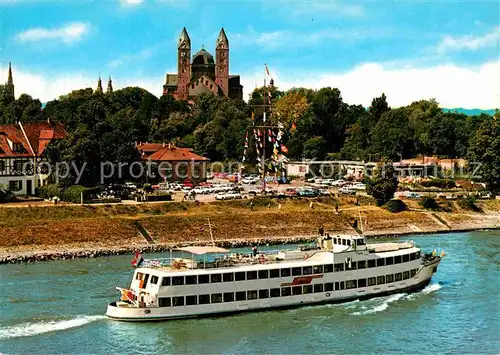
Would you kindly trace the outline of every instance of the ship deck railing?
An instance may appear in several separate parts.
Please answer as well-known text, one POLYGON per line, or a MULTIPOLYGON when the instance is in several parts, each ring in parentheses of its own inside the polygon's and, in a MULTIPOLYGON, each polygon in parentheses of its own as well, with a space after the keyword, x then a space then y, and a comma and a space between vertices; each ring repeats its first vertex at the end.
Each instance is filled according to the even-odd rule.
POLYGON ((155 268, 165 268, 170 271, 192 269, 207 269, 231 267, 247 265, 276 263, 289 260, 280 259, 277 254, 280 252, 286 252, 295 251, 296 249, 285 250, 283 249, 277 249, 275 250, 271 250, 259 251, 257 255, 253 257, 253 253, 236 253, 229 255, 212 257, 208 258, 205 256, 202 258, 192 256, 188 258, 184 256, 172 257, 165 258, 145 259, 138 267, 155 268), (176 264, 182 266, 180 267, 175 267, 176 264))
POLYGON ((367 248, 375 251, 376 252, 384 252, 397 251, 397 250, 413 248, 415 247, 415 245, 414 241, 398 241, 396 242, 372 243, 367 243, 367 248))

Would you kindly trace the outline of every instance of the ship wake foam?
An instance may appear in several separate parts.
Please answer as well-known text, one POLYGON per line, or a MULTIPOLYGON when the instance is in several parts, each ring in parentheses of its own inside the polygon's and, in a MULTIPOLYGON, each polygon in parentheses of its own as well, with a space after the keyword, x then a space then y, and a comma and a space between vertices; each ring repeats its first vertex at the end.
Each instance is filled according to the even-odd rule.
MULTIPOLYGON (((382 303, 376 304, 369 308, 364 302, 360 303, 362 310, 352 313, 352 315, 366 315, 375 313, 383 311, 387 309, 391 303, 401 300, 413 300, 423 295, 427 295, 437 291, 443 287, 439 284, 430 284, 420 291, 416 293, 410 294, 403 293, 397 294, 392 295, 387 298, 377 299, 375 300, 382 300, 382 303)), ((354 307, 346 307, 349 309, 354 307)))
POLYGON ((391 303, 395 302, 405 297, 407 295, 405 294, 396 294, 384 299, 383 303, 376 305, 373 307, 366 310, 352 313, 352 315, 364 315, 371 314, 383 311, 387 309, 391 303))
POLYGON ((33 323, 29 322, 7 327, 0 329, 0 339, 6 339, 20 337, 27 337, 45 333, 64 330, 79 327, 100 320, 104 319, 107 317, 99 315, 93 316, 81 315, 71 319, 56 321, 46 321, 33 323))

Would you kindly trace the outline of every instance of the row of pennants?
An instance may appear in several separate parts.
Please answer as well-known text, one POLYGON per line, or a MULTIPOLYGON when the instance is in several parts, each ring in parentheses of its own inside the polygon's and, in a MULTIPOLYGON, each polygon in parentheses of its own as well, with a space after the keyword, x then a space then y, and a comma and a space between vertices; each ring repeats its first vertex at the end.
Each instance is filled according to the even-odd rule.
MULTIPOLYGON (((270 171, 274 170, 277 173, 277 168, 280 162, 282 165, 282 169, 284 169, 284 165, 289 161, 285 155, 288 153, 288 148, 281 142, 284 134, 283 129, 283 125, 279 122, 277 132, 270 128, 263 128, 255 127, 252 129, 254 137, 259 172, 260 176, 264 174, 262 158, 265 139, 266 138, 269 143, 273 143, 273 153, 271 157, 271 162, 267 163, 267 167, 270 171), (281 152, 281 160, 278 158, 281 152)), ((249 143, 249 131, 247 130, 245 137, 243 157, 242 161, 244 163, 248 160, 247 154, 249 143)))

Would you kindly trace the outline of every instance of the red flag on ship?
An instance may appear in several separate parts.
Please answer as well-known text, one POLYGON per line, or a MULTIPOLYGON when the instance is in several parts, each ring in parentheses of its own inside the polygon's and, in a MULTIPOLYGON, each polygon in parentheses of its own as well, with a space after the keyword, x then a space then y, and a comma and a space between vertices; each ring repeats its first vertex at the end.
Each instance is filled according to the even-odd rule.
POLYGON ((132 266, 138 267, 144 259, 139 251, 135 251, 135 255, 133 259, 132 260, 132 266))
POLYGON ((281 151, 286 154, 287 152, 288 154, 288 149, 285 145, 281 144, 281 151))

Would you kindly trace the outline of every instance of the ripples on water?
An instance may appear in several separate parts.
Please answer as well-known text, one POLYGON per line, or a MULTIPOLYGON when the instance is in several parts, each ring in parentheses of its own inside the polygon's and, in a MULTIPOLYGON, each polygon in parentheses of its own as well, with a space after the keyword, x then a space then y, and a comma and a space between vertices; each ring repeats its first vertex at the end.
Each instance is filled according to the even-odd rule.
POLYGON ((81 260, 72 260, 33 264, 0 266, 2 277, 0 281, 3 297, 0 307, 0 353, 181 353, 225 353, 229 354, 282 353, 427 353, 441 352, 499 353, 500 313, 498 294, 500 242, 498 232, 482 232, 433 236, 413 237, 418 245, 428 251, 437 248, 446 250, 447 255, 430 285, 418 293, 393 295, 360 302, 304 307, 295 309, 243 314, 226 317, 152 323, 130 323, 111 321, 103 316, 107 303, 117 297, 115 286, 128 284, 131 276, 130 256, 126 256, 81 260))

